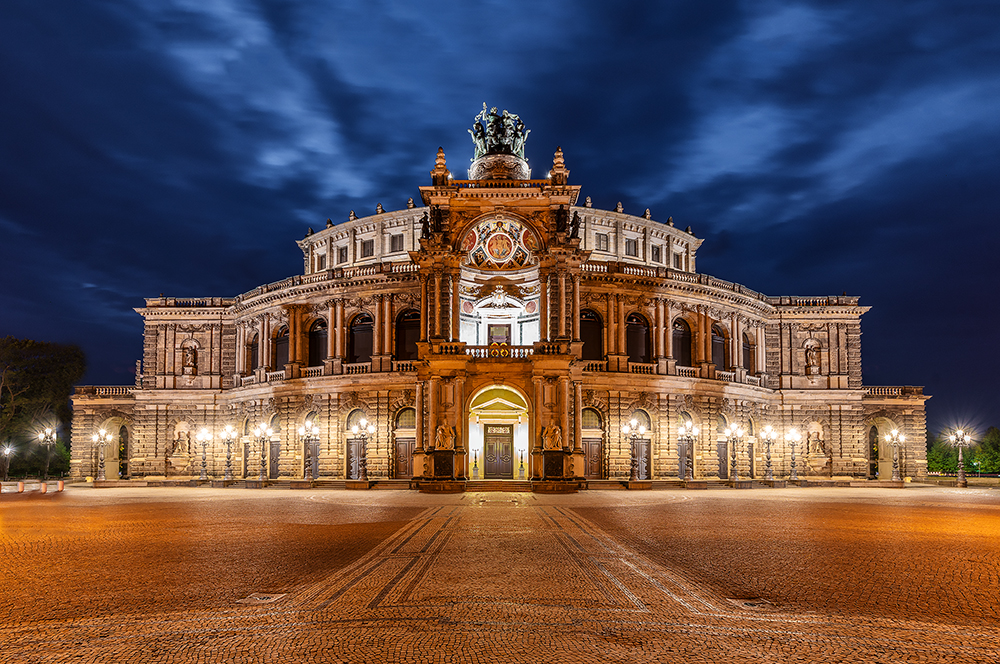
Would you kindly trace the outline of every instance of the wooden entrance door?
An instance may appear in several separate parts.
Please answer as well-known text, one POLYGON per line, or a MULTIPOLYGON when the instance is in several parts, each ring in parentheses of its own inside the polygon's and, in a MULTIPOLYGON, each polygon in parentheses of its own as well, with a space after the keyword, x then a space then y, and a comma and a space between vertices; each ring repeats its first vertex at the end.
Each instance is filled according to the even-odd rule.
POLYGON ((678 476, 681 480, 686 479, 686 473, 687 467, 690 462, 689 457, 689 443, 685 441, 683 442, 678 442, 678 476))
POLYGON ((396 439, 395 462, 395 477, 398 479, 409 479, 413 477, 413 453, 415 446, 415 439, 396 439))
POLYGON ((279 475, 281 442, 271 440, 270 445, 269 472, 269 479, 277 479, 279 475))
POLYGON ((347 440, 347 479, 355 480, 360 478, 360 460, 362 453, 362 445, 361 440, 352 438, 347 440))
POLYGON ((637 476, 639 480, 651 480, 651 449, 650 440, 646 439, 640 439, 636 441, 636 451, 638 463, 637 476))
POLYGON ((585 477, 589 479, 603 479, 603 446, 602 439, 598 438, 592 439, 583 439, 583 446, 586 461, 585 470, 585 477))
POLYGON ((308 458, 311 468, 312 478, 315 480, 319 478, 319 451, 320 449, 318 441, 312 441, 309 443, 308 458))
POLYGON ((717 451, 719 474, 719 479, 729 479, 729 468, 728 445, 728 441, 717 441, 717 451))
POLYGON ((513 425, 485 424, 484 478, 489 479, 513 479, 513 425))

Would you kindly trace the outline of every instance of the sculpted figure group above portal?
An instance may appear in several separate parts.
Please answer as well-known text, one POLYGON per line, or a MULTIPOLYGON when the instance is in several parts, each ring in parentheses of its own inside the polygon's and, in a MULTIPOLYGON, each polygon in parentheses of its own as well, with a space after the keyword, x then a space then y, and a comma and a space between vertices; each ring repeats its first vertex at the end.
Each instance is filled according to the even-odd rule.
POLYGON ((499 112, 495 106, 487 111, 487 106, 484 101, 482 111, 477 115, 472 129, 468 130, 475 145, 474 161, 486 155, 495 154, 511 154, 524 160, 524 145, 530 130, 526 129, 522 120, 515 114, 510 113, 506 110, 499 112))

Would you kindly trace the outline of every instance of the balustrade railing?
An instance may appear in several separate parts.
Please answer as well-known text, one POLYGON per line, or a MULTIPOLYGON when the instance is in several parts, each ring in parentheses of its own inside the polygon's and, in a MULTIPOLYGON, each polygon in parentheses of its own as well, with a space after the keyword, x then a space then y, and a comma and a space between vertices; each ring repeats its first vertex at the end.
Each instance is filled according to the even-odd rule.
POLYGON ((279 370, 277 371, 266 372, 265 377, 266 382, 272 382, 283 381, 285 378, 285 374, 284 370, 279 370))
POLYGON ((656 373, 656 364, 648 363, 637 363, 629 362, 628 364, 629 372, 636 374, 646 374, 651 375, 656 373))
POLYGON ((758 386, 762 386, 762 378, 759 376, 747 375, 745 378, 745 382, 750 385, 758 386))
POLYGON ((324 366, 317 366, 315 367, 307 367, 302 370, 301 375, 303 378, 307 378, 318 377, 324 375, 324 366))
POLYGON ((591 372, 605 372, 607 369, 607 361, 588 361, 584 366, 584 371, 591 372))
POLYGON ((716 370, 716 378, 721 381, 728 382, 736 382, 736 373, 734 372, 716 370))
POLYGON ((239 385, 244 386, 253 385, 257 383, 257 377, 254 373, 249 375, 239 376, 239 385))
POLYGON ((699 374, 699 369, 696 367, 692 367, 676 366, 677 376, 692 378, 697 378, 699 374))
POLYGON ((494 346, 465 346, 465 353, 476 358, 485 359, 500 359, 504 358, 517 359, 521 359, 526 358, 532 355, 534 350, 534 346, 509 346, 498 345, 494 346))
POLYGON ((415 370, 414 366, 414 362, 409 360, 404 361, 400 361, 392 360, 392 370, 395 372, 411 372, 415 370))
POLYGON ((343 364, 344 373, 349 375, 366 374, 371 372, 371 362, 363 362, 365 363, 343 364))
POLYGON ((132 394, 135 388, 127 386, 95 386, 95 396, 126 396, 132 394))

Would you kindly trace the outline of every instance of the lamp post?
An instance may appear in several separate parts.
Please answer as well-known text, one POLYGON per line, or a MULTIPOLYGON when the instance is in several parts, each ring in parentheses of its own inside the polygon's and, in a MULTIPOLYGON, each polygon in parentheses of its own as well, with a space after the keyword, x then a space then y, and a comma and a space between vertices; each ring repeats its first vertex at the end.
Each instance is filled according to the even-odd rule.
POLYGON ((641 436, 645 435, 646 429, 644 425, 639 425, 637 420, 633 418, 630 422, 622 426, 621 430, 624 436, 629 440, 630 446, 631 465, 630 474, 630 482, 634 482, 638 481, 638 470, 639 462, 637 450, 637 442, 641 436))
POLYGON ((687 459, 685 475, 685 480, 689 481, 693 480, 693 464, 694 452, 693 448, 696 438, 700 432, 699 428, 693 424, 692 420, 687 420, 678 430, 678 440, 682 443, 687 442, 687 459))
POLYGON ((50 460, 52 448, 56 442, 56 433, 52 428, 48 428, 38 434, 39 443, 45 446, 46 450, 45 462, 43 474, 43 481, 47 480, 47 476, 50 460))
POLYGON ((112 438, 111 434, 100 428, 99 433, 92 435, 92 443, 98 446, 99 458, 97 480, 102 481, 106 480, 105 463, 105 446, 111 442, 112 438))
POLYGON ((201 444, 202 451, 201 468, 199 480, 203 481, 207 481, 207 444, 213 437, 212 433, 205 428, 202 428, 196 436, 196 440, 201 444))
POLYGON ((947 436, 951 445, 957 447, 958 451, 958 473, 956 487, 967 487, 967 481, 964 467, 963 448, 969 446, 972 441, 971 435, 960 429, 947 436))
POLYGON ((352 426, 351 430, 354 436, 361 441, 361 453, 359 461, 359 479, 362 481, 368 481, 367 464, 367 449, 369 436, 374 435, 376 428, 373 423, 369 423, 364 417, 358 423, 352 426))
POLYGON ((8 444, 2 449, 4 462, 3 481, 7 481, 8 477, 10 457, 14 450, 14 448, 8 444))
POLYGON ((265 446, 273 434, 273 429, 267 428, 265 424, 261 423, 254 428, 253 434, 260 446, 260 469, 259 478, 262 487, 267 478, 266 475, 266 451, 265 446))
POLYGON ((232 466, 232 461, 231 448, 237 433, 235 428, 231 425, 226 425, 219 436, 225 441, 226 447, 226 461, 224 475, 224 481, 233 481, 232 466))
POLYGON ((798 481, 795 451, 797 445, 801 440, 801 436, 797 430, 793 428, 785 435, 786 444, 787 443, 791 449, 791 459, 790 480, 798 481))
MULTIPOLYGON (((901 481, 898 457, 898 445, 905 443, 906 437, 894 428, 890 433, 884 436, 885 442, 892 444, 893 452, 892 481, 901 481)), ((961 451, 960 456, 961 459, 961 451)))
POLYGON ((313 481, 312 470, 312 445, 319 440, 320 429, 314 422, 306 421, 304 426, 300 427, 298 431, 304 445, 304 458, 305 466, 304 479, 307 481, 313 481))
POLYGON ((773 481, 773 472, 771 458, 771 446, 778 437, 778 432, 769 425, 764 427, 761 433, 761 437, 765 443, 766 451, 765 455, 766 463, 766 480, 773 481))
POLYGON ((741 445, 742 439, 746 432, 740 426, 734 426, 724 430, 724 434, 729 441, 731 448, 731 452, 732 482, 738 481, 738 464, 737 459, 738 453, 738 449, 741 445))

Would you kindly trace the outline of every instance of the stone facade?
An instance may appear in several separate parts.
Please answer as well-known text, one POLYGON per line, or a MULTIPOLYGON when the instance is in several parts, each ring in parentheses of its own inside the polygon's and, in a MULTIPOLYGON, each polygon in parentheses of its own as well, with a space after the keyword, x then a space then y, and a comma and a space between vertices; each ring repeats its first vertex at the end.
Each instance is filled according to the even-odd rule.
POLYGON ((228 449, 219 432, 228 424, 237 430, 228 450, 233 477, 303 478, 309 461, 317 478, 353 478, 367 470, 368 478, 467 479, 485 477, 540 480, 681 478, 691 463, 693 478, 764 477, 769 459, 775 478, 791 474, 793 429, 801 438, 794 454, 799 477, 889 478, 893 452, 880 442, 894 428, 908 436, 897 454, 903 476, 926 475, 924 402, 920 387, 866 387, 862 384, 860 319, 867 310, 855 297, 772 297, 695 271, 701 240, 667 222, 579 204, 580 186, 572 185, 560 150, 546 180, 516 180, 480 165, 480 180, 454 180, 440 151, 428 186, 420 187, 421 204, 356 218, 310 233, 300 242, 304 272, 232 298, 150 298, 137 312, 145 319, 144 354, 135 387, 79 387, 74 397, 73 476, 96 476, 98 456, 90 437, 101 426, 125 441, 106 451, 107 476, 199 476, 203 457, 208 477, 223 477, 228 449), (363 417, 375 427, 365 446, 351 428, 363 417), (306 420, 320 427, 318 442, 299 435, 306 420), (633 419, 645 430, 633 441, 621 429, 633 419), (683 439, 678 429, 688 421, 699 430, 693 440, 683 439), (769 450, 760 435, 766 425, 779 433, 769 450), (726 435, 725 429, 739 426, 747 431, 741 440, 726 435), (203 429, 214 436, 203 443, 197 436, 203 429))

